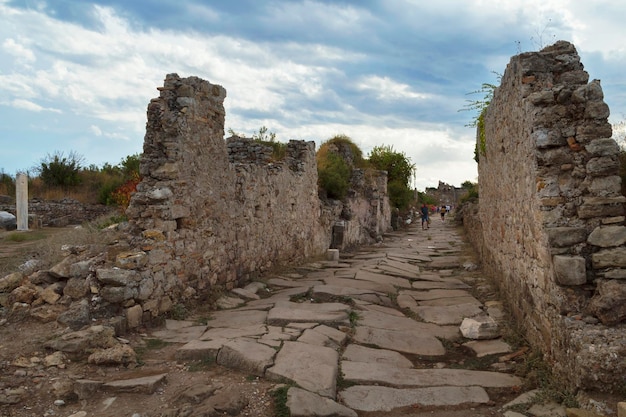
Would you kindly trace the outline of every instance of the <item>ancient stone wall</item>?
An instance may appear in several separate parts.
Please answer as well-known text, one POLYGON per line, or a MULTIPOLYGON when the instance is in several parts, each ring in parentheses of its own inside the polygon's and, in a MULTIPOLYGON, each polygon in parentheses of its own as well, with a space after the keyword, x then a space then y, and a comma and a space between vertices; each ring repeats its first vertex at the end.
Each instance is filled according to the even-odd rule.
POLYGON ((611 138, 611 127, 607 120, 609 112, 598 80, 589 81, 574 45, 561 41, 536 53, 523 53, 511 59, 484 117, 484 147, 479 156, 479 179, 480 197, 478 219, 467 210, 468 231, 480 251, 482 260, 508 298, 516 316, 524 326, 531 343, 544 351, 559 375, 573 387, 595 389, 618 389, 624 382, 623 346, 626 338, 623 322, 626 318, 626 228, 624 224, 624 198, 620 190, 618 146, 611 138))
MULTIPOLYGON (((139 288, 146 288, 144 297, 139 297, 145 314, 157 315, 166 310, 173 300, 179 300, 220 287, 231 288, 248 280, 253 275, 279 264, 324 254, 331 244, 333 227, 344 210, 343 205, 325 206, 318 197, 317 174, 314 142, 289 141, 285 159, 274 161, 270 150, 249 139, 234 137, 224 142, 224 89, 196 77, 182 78, 170 73, 166 78, 159 97, 150 101, 141 168, 142 179, 126 213, 137 237, 131 245, 143 250, 139 288)), ((356 197, 359 215, 348 221, 341 248, 373 240, 365 230, 386 231, 390 222, 385 183, 375 194, 356 197)))

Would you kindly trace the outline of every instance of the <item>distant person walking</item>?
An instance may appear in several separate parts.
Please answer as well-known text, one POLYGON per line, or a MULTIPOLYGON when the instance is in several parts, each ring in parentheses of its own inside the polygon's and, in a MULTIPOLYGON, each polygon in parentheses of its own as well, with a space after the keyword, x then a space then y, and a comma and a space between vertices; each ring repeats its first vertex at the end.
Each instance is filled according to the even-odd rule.
POLYGON ((442 222, 445 221, 445 215, 447 211, 447 209, 445 205, 443 205, 442 207, 441 205, 440 213, 442 222))
POLYGON ((429 210, 428 206, 424 203, 421 208, 421 219, 422 229, 428 229, 429 227, 429 210))

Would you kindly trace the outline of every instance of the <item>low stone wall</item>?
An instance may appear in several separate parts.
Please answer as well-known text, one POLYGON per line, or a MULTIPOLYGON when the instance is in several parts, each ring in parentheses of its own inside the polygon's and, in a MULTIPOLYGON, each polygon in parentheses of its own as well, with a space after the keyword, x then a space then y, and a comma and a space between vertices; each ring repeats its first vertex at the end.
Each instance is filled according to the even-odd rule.
POLYGON ((468 233, 481 255, 483 263, 507 297, 515 315, 524 326, 531 343, 542 350, 554 365, 554 369, 571 388, 607 390, 623 387, 626 368, 623 358, 626 339, 623 322, 626 318, 626 232, 624 213, 625 196, 621 195, 617 144, 611 138, 611 127, 607 120, 610 111, 604 101, 599 81, 589 82, 574 46, 561 41, 536 53, 524 53, 511 59, 484 117, 485 146, 479 157, 479 211, 463 210, 468 233))
MULTIPOLYGON (((39 226, 54 227, 64 227, 70 225, 77 225, 94 220, 102 216, 114 214, 118 208, 99 204, 84 204, 76 200, 67 198, 62 200, 51 200, 31 199, 28 203, 28 210, 30 215, 34 215, 37 220, 35 227, 39 226)), ((15 204, 0 205, 0 211, 6 211, 16 215, 16 209, 15 204)))

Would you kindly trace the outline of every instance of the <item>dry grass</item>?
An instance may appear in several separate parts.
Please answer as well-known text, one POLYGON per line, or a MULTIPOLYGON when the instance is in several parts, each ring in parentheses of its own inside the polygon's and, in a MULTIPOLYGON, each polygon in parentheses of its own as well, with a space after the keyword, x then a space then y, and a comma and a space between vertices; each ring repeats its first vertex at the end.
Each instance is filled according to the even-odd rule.
POLYGON ((17 271, 19 266, 29 260, 37 260, 41 262, 41 269, 47 269, 61 261, 63 257, 62 245, 100 245, 104 246, 117 238, 117 233, 99 230, 95 225, 100 223, 91 223, 79 227, 63 228, 47 228, 26 232, 0 232, 0 278, 10 273, 17 271))

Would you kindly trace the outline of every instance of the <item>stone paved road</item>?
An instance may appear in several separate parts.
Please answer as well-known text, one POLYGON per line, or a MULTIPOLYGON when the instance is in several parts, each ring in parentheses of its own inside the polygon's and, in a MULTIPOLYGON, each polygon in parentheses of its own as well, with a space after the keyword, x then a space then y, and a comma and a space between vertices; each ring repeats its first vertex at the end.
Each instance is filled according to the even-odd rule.
POLYGON ((237 290, 220 300, 227 309, 214 312, 207 324, 200 326, 193 322, 168 321, 165 329, 153 332, 152 336, 181 344, 176 354, 179 360, 211 359, 222 365, 271 380, 290 383, 287 403, 293 416, 358 416, 412 409, 461 410, 486 404, 498 406, 517 394, 523 381, 511 374, 507 362, 497 360, 511 351, 511 347, 500 337, 503 309, 477 268, 473 254, 453 223, 433 219, 430 230, 424 230, 418 225, 387 235, 382 244, 341 254, 339 261, 314 262, 237 290))

